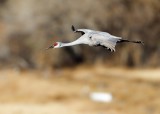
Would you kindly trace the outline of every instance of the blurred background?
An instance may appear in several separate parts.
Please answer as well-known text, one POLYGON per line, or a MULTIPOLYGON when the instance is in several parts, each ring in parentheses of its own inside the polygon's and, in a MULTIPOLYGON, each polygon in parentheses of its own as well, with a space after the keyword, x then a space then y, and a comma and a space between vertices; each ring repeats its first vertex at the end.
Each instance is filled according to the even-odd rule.
POLYGON ((0 113, 7 114, 23 114, 27 113, 34 114, 50 114, 57 113, 61 114, 65 113, 74 114, 79 114, 83 113, 88 114, 102 114, 106 113, 115 114, 160 114, 160 86, 160 4, 159 0, 101 0, 83 0, 79 1, 67 0, 0 0, 0 94, 0 113), (70 42, 79 38, 80 34, 74 34, 71 29, 71 25, 73 25, 77 28, 85 28, 108 32, 116 36, 131 40, 141 40, 145 42, 145 46, 134 44, 118 44, 116 47, 116 52, 112 53, 100 47, 90 47, 86 45, 80 45, 45 51, 44 49, 57 41, 64 42, 70 42), (100 92, 112 94, 113 100, 108 103, 97 102, 90 98, 93 92, 100 92))

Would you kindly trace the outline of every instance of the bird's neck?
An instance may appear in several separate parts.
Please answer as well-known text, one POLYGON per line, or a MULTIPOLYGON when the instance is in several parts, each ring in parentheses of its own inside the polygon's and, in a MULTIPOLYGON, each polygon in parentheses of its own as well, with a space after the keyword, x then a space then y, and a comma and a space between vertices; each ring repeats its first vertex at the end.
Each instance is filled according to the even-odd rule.
POLYGON ((69 43, 61 43, 61 47, 72 46, 80 44, 82 44, 84 43, 80 40, 78 39, 74 41, 69 43))

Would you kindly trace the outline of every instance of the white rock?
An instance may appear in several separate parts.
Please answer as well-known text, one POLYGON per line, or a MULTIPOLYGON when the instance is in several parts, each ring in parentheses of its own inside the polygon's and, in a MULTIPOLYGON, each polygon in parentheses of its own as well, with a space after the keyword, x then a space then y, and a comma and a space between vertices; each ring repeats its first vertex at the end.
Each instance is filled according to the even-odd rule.
POLYGON ((101 102, 108 103, 112 101, 112 94, 111 93, 99 92, 94 92, 90 93, 90 99, 97 102, 101 102))

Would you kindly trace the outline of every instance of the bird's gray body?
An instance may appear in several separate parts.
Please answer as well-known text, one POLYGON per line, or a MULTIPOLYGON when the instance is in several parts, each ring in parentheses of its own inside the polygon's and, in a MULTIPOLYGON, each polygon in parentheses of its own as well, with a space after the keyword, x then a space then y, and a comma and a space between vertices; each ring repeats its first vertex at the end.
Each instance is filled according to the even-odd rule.
POLYGON ((78 40, 77 38, 78 42, 81 41, 83 42, 81 43, 87 44, 91 46, 101 46, 111 50, 111 51, 115 51, 115 47, 117 42, 118 41, 122 38, 121 37, 117 37, 110 34, 106 32, 97 31, 86 29, 77 29, 77 32, 84 32, 84 36, 83 34, 78 40))

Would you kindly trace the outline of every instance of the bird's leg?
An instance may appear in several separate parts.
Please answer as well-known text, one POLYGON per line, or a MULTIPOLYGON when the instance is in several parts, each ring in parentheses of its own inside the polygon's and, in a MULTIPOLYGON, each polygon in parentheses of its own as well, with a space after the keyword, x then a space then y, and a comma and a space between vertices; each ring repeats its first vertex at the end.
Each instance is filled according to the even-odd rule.
POLYGON ((117 43, 129 42, 134 43, 139 43, 143 45, 144 45, 144 42, 142 41, 132 41, 123 39, 119 39, 121 40, 117 41, 117 43))

